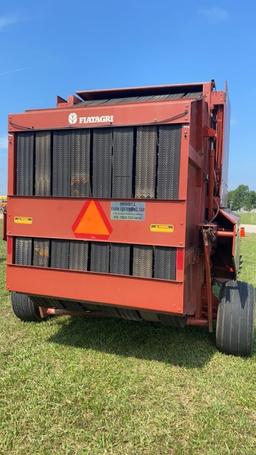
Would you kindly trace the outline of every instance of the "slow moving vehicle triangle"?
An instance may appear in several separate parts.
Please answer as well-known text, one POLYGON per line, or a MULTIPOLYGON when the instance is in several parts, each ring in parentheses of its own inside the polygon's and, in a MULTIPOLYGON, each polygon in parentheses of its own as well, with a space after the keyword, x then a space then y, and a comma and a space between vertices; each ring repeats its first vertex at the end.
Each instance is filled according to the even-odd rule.
POLYGON ((112 228, 99 202, 92 200, 86 202, 72 227, 72 229, 76 237, 85 238, 103 239, 107 239, 112 231, 112 228))

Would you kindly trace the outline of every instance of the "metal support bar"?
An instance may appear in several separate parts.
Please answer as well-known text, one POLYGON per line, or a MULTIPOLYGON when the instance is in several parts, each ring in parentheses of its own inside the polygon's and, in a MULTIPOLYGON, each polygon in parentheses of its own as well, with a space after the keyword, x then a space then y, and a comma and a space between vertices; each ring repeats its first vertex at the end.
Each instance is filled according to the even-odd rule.
POLYGON ((208 197, 208 220, 211 220, 213 216, 213 208, 214 188, 214 165, 215 153, 214 149, 211 148, 210 150, 209 157, 209 178, 208 197))
POLYGON ((233 238, 234 234, 233 235, 233 231, 223 231, 217 230, 216 233, 217 237, 229 237, 233 238))
POLYGON ((207 301, 208 323, 208 327, 210 334, 213 330, 213 313, 212 308, 213 304, 212 299, 211 278, 211 266, 210 261, 211 247, 209 239, 209 229, 204 229, 204 227, 202 232, 203 234, 204 253, 205 263, 205 277, 206 283, 207 301))
POLYGON ((2 234, 2 240, 6 241, 7 239, 7 215, 6 208, 4 208, 3 213, 3 217, 2 234))
POLYGON ((191 317, 189 317, 186 322, 186 325, 193 326, 208 327, 208 321, 207 319, 203 319, 191 317))
MULTIPOLYGON (((43 318, 47 318, 49 316, 80 316, 88 318, 111 318, 116 317, 111 313, 110 315, 108 312, 100 311, 71 311, 54 308, 51 308, 39 307, 40 316, 43 318)), ((189 317, 186 322, 186 325, 190 326, 207 327, 208 323, 207 319, 203 319, 191 317, 189 317)))
POLYGON ((114 317, 112 313, 110 314, 106 312, 100 311, 73 311, 65 310, 54 308, 49 308, 39 307, 40 317, 45 318, 49 316, 62 316, 66 315, 71 316, 81 316, 89 318, 112 318, 114 317))

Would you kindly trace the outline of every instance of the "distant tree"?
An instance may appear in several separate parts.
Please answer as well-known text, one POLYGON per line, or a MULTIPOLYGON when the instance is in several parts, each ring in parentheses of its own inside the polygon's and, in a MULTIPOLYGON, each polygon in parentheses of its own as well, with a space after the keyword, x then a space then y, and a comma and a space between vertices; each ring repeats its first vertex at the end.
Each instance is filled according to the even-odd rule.
POLYGON ((256 208, 256 191, 251 190, 250 192, 249 190, 248 202, 245 206, 246 209, 247 207, 247 210, 251 210, 256 208))
POLYGON ((230 190, 228 193, 228 203, 227 201, 228 206, 231 210, 235 210, 234 208, 234 204, 235 194, 234 196, 235 190, 230 190))
POLYGON ((229 191, 228 196, 228 207, 235 211, 241 210, 243 208, 249 211, 255 208, 256 208, 256 191, 251 190, 250 191, 248 186, 246 185, 239 185, 235 190, 229 191))
POLYGON ((228 205, 232 210, 236 211, 242 209, 240 208, 245 208, 249 211, 252 207, 253 197, 251 197, 249 187, 246 185, 239 185, 236 189, 229 192, 228 195, 228 205))

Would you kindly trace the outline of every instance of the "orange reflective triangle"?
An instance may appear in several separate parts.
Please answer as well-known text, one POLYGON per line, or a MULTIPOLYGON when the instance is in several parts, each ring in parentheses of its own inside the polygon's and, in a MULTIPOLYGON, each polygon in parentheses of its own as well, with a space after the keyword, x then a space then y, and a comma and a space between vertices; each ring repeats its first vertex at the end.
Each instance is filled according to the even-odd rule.
POLYGON ((99 238, 104 239, 108 238, 111 232, 112 232, 112 228, 99 202, 92 200, 86 202, 72 228, 74 233, 76 237, 99 238))

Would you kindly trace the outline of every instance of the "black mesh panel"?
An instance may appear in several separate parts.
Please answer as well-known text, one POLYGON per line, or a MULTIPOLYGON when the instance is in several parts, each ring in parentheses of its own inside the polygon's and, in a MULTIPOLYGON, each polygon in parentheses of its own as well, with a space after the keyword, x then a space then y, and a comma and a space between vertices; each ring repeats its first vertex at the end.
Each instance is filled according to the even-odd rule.
POLYGON ((142 277, 152 277, 153 273, 153 247, 149 246, 143 246, 137 245, 133 247, 133 275, 139 276, 142 277))
POLYGON ((133 132, 133 128, 116 128, 113 132, 113 166, 112 189, 112 198, 132 198, 133 167, 133 151, 134 145, 133 132))
POLYGON ((53 165, 52 188, 52 192, 53 196, 60 196, 65 197, 70 196, 70 132, 66 131, 57 131, 53 133, 53 165))
POLYGON ((180 152, 181 130, 180 126, 166 125, 161 125, 159 128, 159 142, 158 161, 157 184, 157 199, 178 199, 179 181, 180 159, 180 152))
POLYGON ((137 130, 136 165, 135 198, 154 198, 155 196, 156 163, 157 139, 157 127, 153 126, 147 126, 143 127, 138 127, 137 130))
POLYGON ((111 179, 112 157, 112 130, 106 129, 95 129, 93 132, 93 197, 110 198, 111 196, 111 179))
POLYGON ((176 248, 168 247, 156 247, 141 245, 116 244, 97 242, 78 241, 23 238, 17 237, 15 240, 15 254, 14 263, 22 265, 32 265, 40 267, 48 267, 75 270, 117 274, 129 276, 130 275, 147 278, 157 278, 165 280, 176 280, 176 248))
POLYGON ((90 186, 90 130, 85 129, 80 131, 72 131, 70 138, 71 165, 71 196, 76 197, 82 197, 80 196, 88 197, 91 195, 90 186))
POLYGON ((15 262, 16 264, 25 265, 31 265, 32 263, 32 239, 28 238, 21 238, 17 237, 15 240, 15 262))
POLYGON ((154 264, 154 277, 163 279, 172 280, 176 280, 176 248, 164 247, 155 247, 154 264))
POLYGON ((69 244, 70 242, 66 240, 52 240, 51 243, 51 261, 50 263, 52 268, 63 268, 68 269, 69 267, 69 244))
POLYGON ((108 273, 109 271, 109 256, 110 248, 109 244, 99 243, 94 243, 94 241, 91 245, 90 269, 91 271, 108 273))
POLYGON ((34 179, 33 173, 34 169, 34 134, 26 132, 27 133, 17 133, 16 136, 16 194, 22 196, 29 196, 33 195, 34 179))
POLYGON ((87 270, 88 268, 88 243, 84 241, 70 241, 70 249, 69 264, 69 268, 75 270, 87 270))
POLYGON ((38 132, 35 136, 35 195, 42 196, 51 196, 51 134, 48 132, 38 132))
POLYGON ((116 244, 112 244, 111 247, 110 268, 110 273, 128 275, 130 274, 130 252, 131 248, 130 245, 116 244))
POLYGON ((73 130, 17 133, 16 162, 16 194, 26 196, 37 195, 35 196, 84 197, 127 199, 135 198, 140 199, 150 198, 167 199, 178 199, 179 186, 181 125, 161 125, 159 126, 148 126, 109 128, 101 128, 73 130))
POLYGON ((49 245, 50 247, 50 241, 45 239, 34 239, 33 246, 33 265, 41 267, 49 267, 50 255, 50 250, 49 245))

